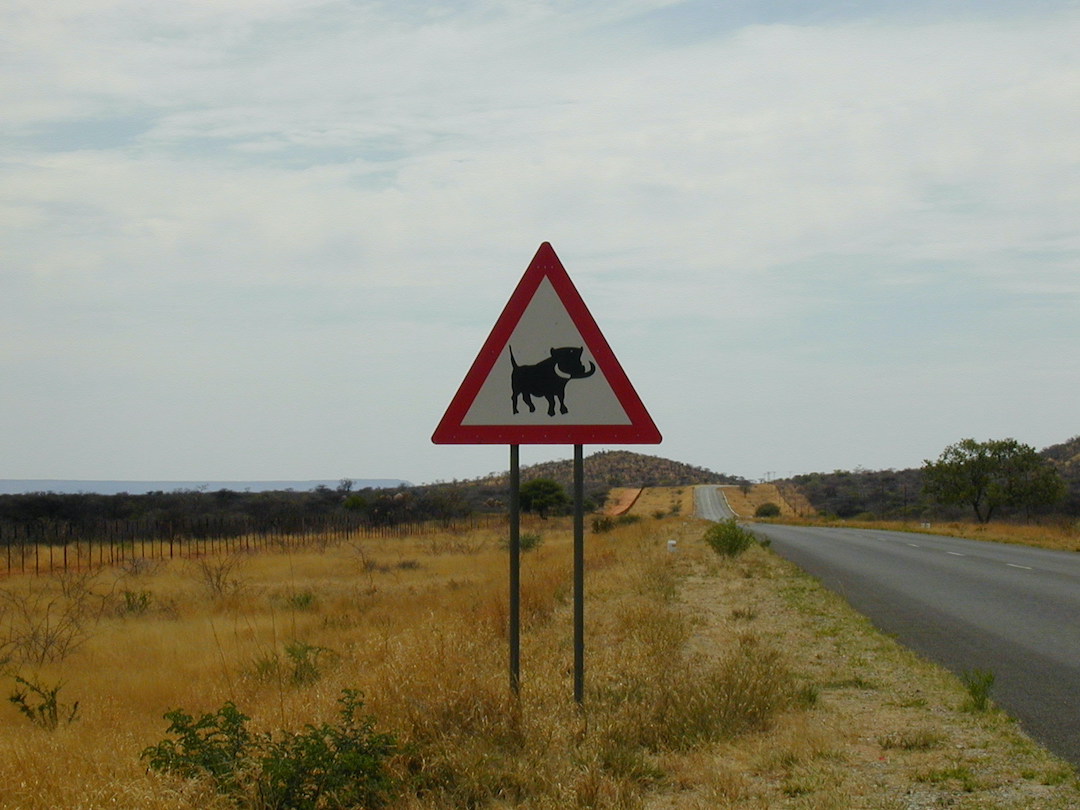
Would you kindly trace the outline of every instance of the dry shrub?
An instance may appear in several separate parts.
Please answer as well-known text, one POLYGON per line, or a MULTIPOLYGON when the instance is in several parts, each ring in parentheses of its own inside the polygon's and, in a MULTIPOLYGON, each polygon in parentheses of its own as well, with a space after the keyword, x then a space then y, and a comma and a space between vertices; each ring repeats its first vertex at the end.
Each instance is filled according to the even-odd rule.
POLYGON ((775 715, 791 705, 794 694, 794 679, 781 662, 779 652, 751 636, 744 636, 737 645, 717 660, 681 653, 675 658, 653 651, 627 668, 616 682, 608 683, 598 691, 597 698, 605 707, 607 716, 603 734, 609 743, 632 744, 653 751, 688 750, 702 743, 727 739, 746 732, 764 729, 775 715), (666 659, 666 665, 658 671, 655 664, 666 659))
POLYGON ((96 598, 90 588, 90 579, 80 583, 62 582, 59 591, 53 589, 47 580, 36 581, 31 579, 21 588, 16 586, 0 589, 0 662, 13 661, 38 665, 62 661, 86 641, 94 625, 100 618, 102 601, 96 598))
POLYGON ((239 576, 243 566, 243 558, 235 554, 230 555, 201 557, 191 561, 191 576, 202 585, 209 597, 214 600, 223 600, 240 595, 246 583, 239 576))
POLYGON ((468 625, 444 625, 429 632, 411 632, 395 639, 384 663, 383 679, 376 689, 385 725, 396 728, 410 753, 406 767, 411 774, 418 793, 428 797, 434 806, 475 806, 499 796, 524 796, 536 791, 535 772, 527 758, 520 703, 508 689, 503 641, 473 632, 468 625))

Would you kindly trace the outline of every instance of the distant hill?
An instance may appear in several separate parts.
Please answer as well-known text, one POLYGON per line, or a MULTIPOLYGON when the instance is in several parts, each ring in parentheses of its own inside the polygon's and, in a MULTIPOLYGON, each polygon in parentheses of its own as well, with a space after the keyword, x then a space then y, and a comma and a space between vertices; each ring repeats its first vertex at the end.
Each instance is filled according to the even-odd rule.
POLYGON ((1051 446, 1041 451, 1042 455, 1050 460, 1057 468, 1068 487, 1068 491, 1063 508, 1067 514, 1080 515, 1080 435, 1065 442, 1051 446))
POLYGON ((1052 461, 1061 469, 1069 469, 1080 468, 1080 434, 1065 442, 1048 447, 1040 453, 1052 461))
MULTIPOLYGON (((664 458, 627 451, 599 451, 584 458, 585 487, 587 491, 601 491, 613 487, 675 486, 702 484, 734 484, 742 481, 740 477, 717 473, 708 469, 664 458)), ((573 461, 568 459, 541 463, 522 467, 521 478, 523 482, 539 478, 556 480, 569 491, 573 482, 573 461)), ((490 476, 475 483, 485 486, 508 486, 508 473, 490 476)))
MULTIPOLYGON (((337 489, 343 479, 325 480, 216 481, 204 480, 176 481, 87 480, 39 479, 0 479, 0 494, 15 494, 47 492, 59 494, 78 494, 82 493, 108 495, 121 494, 143 494, 151 492, 200 491, 212 492, 227 490, 238 492, 260 492, 293 490, 299 492, 312 491, 321 486, 337 489)), ((395 488, 409 483, 396 479, 348 479, 353 481, 353 490, 371 488, 395 488)))

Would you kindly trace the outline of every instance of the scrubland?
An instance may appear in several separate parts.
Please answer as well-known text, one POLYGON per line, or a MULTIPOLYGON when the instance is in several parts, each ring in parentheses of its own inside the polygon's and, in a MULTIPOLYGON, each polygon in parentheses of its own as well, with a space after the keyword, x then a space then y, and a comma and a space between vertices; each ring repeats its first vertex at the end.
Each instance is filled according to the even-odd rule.
POLYGON ((506 541, 496 532, 358 541, 319 549, 270 551, 189 561, 131 563, 119 568, 35 578, 12 577, 0 584, 0 653, 6 661, 0 694, 15 694, 18 676, 53 698, 52 722, 34 721, 7 700, 0 707, 0 808, 190 808, 263 807, 252 794, 219 793, 209 781, 153 771, 140 753, 166 737, 165 712, 179 707, 197 716, 231 702, 249 717, 253 730, 276 732, 334 720, 342 690, 358 689, 378 730, 393 734, 399 745, 386 764, 397 786, 388 803, 392 808, 767 808, 1075 807, 1080 801, 1073 770, 1035 746, 998 712, 962 712, 964 689, 955 679, 898 648, 799 572, 759 546, 731 559, 716 556, 701 540, 705 525, 692 519, 692 488, 643 494, 634 508, 647 517, 586 538, 586 695, 583 707, 572 701, 571 544, 568 520, 555 519, 528 526, 543 540, 522 559, 522 691, 516 697, 508 686, 506 541))
POLYGON ((782 491, 774 484, 755 484, 745 490, 736 486, 721 486, 730 507, 740 519, 753 518, 756 508, 769 501, 781 507, 780 521, 791 524, 839 526, 850 528, 865 528, 935 534, 999 542, 1022 544, 1057 550, 1080 551, 1080 521, 1066 516, 1042 519, 1038 522, 1006 522, 1000 521, 983 524, 973 521, 909 521, 845 519, 816 516, 811 505, 797 490, 789 488, 782 491))

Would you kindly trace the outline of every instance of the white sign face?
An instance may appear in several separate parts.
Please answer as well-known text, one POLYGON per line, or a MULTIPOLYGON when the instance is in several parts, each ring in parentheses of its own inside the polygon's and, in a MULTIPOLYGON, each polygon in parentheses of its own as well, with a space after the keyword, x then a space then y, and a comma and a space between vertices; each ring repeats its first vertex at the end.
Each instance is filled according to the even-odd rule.
POLYGON ((656 444, 663 439, 549 242, 541 245, 473 363, 431 438, 437 444, 656 444))
POLYGON ((509 425, 553 426, 558 425, 630 425, 632 421, 603 373, 591 356, 586 343, 549 280, 545 278, 541 282, 511 335, 507 344, 461 422, 462 426, 509 425))

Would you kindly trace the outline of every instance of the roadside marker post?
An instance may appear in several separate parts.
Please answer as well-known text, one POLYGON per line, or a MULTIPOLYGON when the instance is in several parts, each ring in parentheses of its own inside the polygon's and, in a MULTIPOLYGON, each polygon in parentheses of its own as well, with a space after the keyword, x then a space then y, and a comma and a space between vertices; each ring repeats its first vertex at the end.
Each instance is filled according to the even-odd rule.
POLYGON ((511 690, 520 691, 520 481, 519 452, 520 444, 570 444, 574 446, 574 698, 580 705, 584 699, 584 495, 583 444, 660 444, 662 437, 549 242, 542 243, 500 315, 431 438, 435 444, 507 444, 510 448, 509 668, 511 690))

